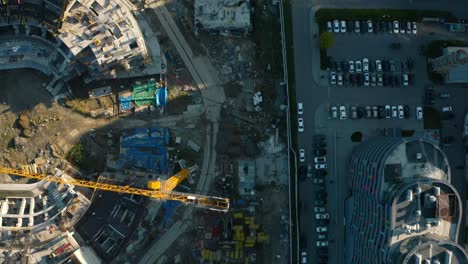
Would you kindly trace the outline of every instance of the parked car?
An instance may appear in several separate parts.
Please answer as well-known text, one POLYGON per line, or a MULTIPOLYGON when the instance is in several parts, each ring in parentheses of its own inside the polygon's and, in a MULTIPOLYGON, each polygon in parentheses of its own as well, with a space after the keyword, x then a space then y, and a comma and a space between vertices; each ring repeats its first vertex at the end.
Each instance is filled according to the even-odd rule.
POLYGON ((404 116, 405 118, 409 118, 410 116, 409 106, 407 105, 406 104, 403 108, 404 112, 404 116))
POLYGON ((316 227, 316 232, 318 233, 322 233, 327 232, 327 227, 323 226, 318 226, 320 227, 316 227))
POLYGON ((422 120, 423 118, 423 111, 422 107, 416 107, 416 116, 418 120, 422 120))
POLYGON ((304 123, 303 118, 298 118, 298 130, 299 132, 303 132, 304 130, 304 123))
POLYGON ((315 163, 322 163, 326 162, 326 157, 322 156, 323 157, 315 157, 314 160, 315 163))
POLYGON ((387 32, 391 34, 392 33, 394 33, 393 28, 393 26, 392 22, 388 21, 387 24, 387 32))
POLYGON ((346 33, 347 29, 346 24, 346 22, 342 20, 340 23, 340 32, 342 33, 346 33))
POLYGON ((326 240, 327 238, 327 234, 325 234, 321 233, 323 234, 318 234, 317 238, 320 240, 326 240))
POLYGON ((372 117, 375 118, 379 118, 379 116, 378 107, 376 106, 372 106, 372 117))
POLYGON ((314 142, 314 147, 317 148, 325 148, 326 146, 326 142, 322 141, 316 141, 318 142, 314 142))
POLYGON ((360 33, 360 22, 358 21, 354 21, 354 29, 355 33, 360 33))
POLYGON ((343 84, 343 75, 342 73, 338 73, 337 78, 337 84, 340 86, 344 85, 343 84))
POLYGON ((327 175, 327 171, 325 170, 316 170, 315 172, 315 176, 318 177, 325 176, 327 175))
POLYGON ((393 118, 397 118, 398 116, 398 111, 396 106, 392 106, 392 116, 393 118))
POLYGON ((333 28, 335 33, 339 33, 340 31, 340 27, 339 22, 338 20, 334 20, 333 23, 333 28))
POLYGON ((413 34, 417 34, 417 27, 416 22, 412 22, 412 32, 413 34))
POLYGON ((324 184, 324 182, 325 184, 324 179, 320 178, 314 178, 313 181, 314 184, 324 184))
POLYGON ((307 178, 311 178, 312 177, 312 173, 313 169, 312 164, 309 163, 307 166, 307 178))
POLYGON ((389 105, 385 105, 385 116, 387 119, 391 118, 391 107, 389 105))
POLYGON ((315 213, 322 213, 326 211, 327 210, 323 207, 315 207, 314 210, 315 213))
POLYGON ((377 79, 375 73, 372 73, 371 76, 370 85, 372 86, 376 86, 377 82, 377 79))
POLYGON ((406 32, 407 34, 411 34, 412 30, 411 22, 407 22, 406 25, 406 32))
POLYGON ((316 243, 317 247, 327 247, 328 245, 328 241, 317 241, 316 243))
POLYGON ((316 170, 327 169, 327 164, 325 163, 317 163, 319 164, 315 164, 315 168, 316 170))
POLYGON ((400 25, 400 33, 404 34, 405 32, 405 27, 404 22, 401 22, 400 25))
POLYGON ((335 119, 336 118, 338 117, 338 108, 336 106, 332 106, 334 107, 331 107, 331 118, 335 119))
POLYGON ((404 86, 408 86, 409 82, 408 74, 403 74, 403 84, 404 86))
POLYGON ((332 26, 332 24, 329 20, 326 25, 327 25, 327 30, 328 32, 332 32, 333 31, 332 26))
POLYGON ((377 77, 377 85, 379 86, 383 86, 383 79, 382 74, 378 74, 377 77))
POLYGON ((439 98, 444 99, 450 99, 451 98, 451 94, 449 93, 439 93, 439 98))
POLYGON ((364 86, 369 86, 370 84, 370 77, 369 73, 364 73, 364 86))
POLYGON ((305 151, 304 149, 300 149, 299 152, 299 156, 300 162, 304 162, 305 160, 305 151))
POLYGON ((367 30, 370 34, 371 33, 373 32, 373 24, 371 20, 367 20, 367 30))
POLYGON ((442 112, 452 112, 452 107, 450 106, 445 106, 441 108, 442 112))
POLYGON ((393 32, 395 33, 399 33, 399 23, 398 21, 394 21, 393 24, 393 32))
POLYGON ((356 106, 352 106, 350 112, 351 117, 352 119, 356 119, 357 117, 357 110, 356 106))
POLYGON ((326 201, 322 200, 315 200, 314 203, 315 206, 325 206, 326 205, 326 201))
POLYGON ((398 108, 398 116, 400 119, 404 119, 404 110, 402 105, 399 105, 398 108))
POLYGON ((354 61, 349 61, 348 63, 349 67, 349 71, 350 73, 354 73, 354 61))
POLYGON ((365 111, 366 109, 366 118, 372 118, 372 110, 370 106, 366 106, 365 111))
POLYGON ((361 73, 362 71, 362 65, 361 61, 356 61, 355 65, 356 67, 356 73, 361 73))
POLYGON ((301 264, 307 264, 307 254, 304 250, 301 254, 301 264))
POLYGON ((336 83, 336 73, 334 72, 330 72, 330 84, 335 85, 336 83))
POLYGON ((297 103, 297 111, 298 115, 302 115, 303 113, 303 104, 301 103, 297 103))
POLYGON ((369 72, 369 60, 366 58, 364 58, 363 61, 363 71, 366 72, 364 73, 369 72))
POLYGON ((316 216, 316 219, 329 219, 329 214, 327 213, 318 213, 314 216, 316 216))
POLYGON ((314 154, 318 156, 323 156, 327 154, 325 153, 327 153, 325 149, 319 148, 314 150, 314 154))
POLYGON ((376 68, 377 72, 382 72, 382 62, 380 60, 376 60, 375 65, 376 63, 376 68))
POLYGON ((342 120, 347 118, 346 111, 346 110, 345 106, 340 106, 339 111, 340 109, 340 119, 342 120))

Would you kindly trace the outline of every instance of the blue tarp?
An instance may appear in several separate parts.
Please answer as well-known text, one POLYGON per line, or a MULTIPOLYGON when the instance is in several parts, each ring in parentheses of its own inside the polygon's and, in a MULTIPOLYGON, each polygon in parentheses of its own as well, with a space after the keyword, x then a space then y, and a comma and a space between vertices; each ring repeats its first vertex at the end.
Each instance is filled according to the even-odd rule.
POLYGON ((131 95, 127 96, 129 97, 120 96, 120 110, 122 111, 126 111, 131 109, 131 95))
POLYGON ((168 91, 167 92, 167 87, 163 87, 156 90, 156 106, 166 106, 168 91))
POLYGON ((144 128, 138 128, 127 134, 122 135, 121 150, 118 165, 120 169, 127 167, 136 167, 143 168, 162 174, 168 173, 168 152, 166 147, 169 142, 169 130, 166 128, 152 128, 148 129, 144 128))
POLYGON ((164 216, 162 222, 165 225, 169 224, 171 221, 174 214, 176 210, 182 203, 178 201, 165 201, 162 206, 165 210, 164 212, 164 216))

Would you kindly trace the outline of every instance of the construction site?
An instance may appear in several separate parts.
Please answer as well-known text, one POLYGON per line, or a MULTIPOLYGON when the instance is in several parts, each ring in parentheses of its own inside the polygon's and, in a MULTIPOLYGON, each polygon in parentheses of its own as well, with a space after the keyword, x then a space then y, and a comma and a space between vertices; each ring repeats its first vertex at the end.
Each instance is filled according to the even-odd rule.
POLYGON ((278 7, 272 1, 224 0, 212 1, 192 0, 158 1, 54 0, 40 1, 1 1, 0 33, 7 43, 0 51, 2 66, 0 73, 0 227, 0 263, 11 263, 287 263, 289 258, 289 229, 288 180, 289 170, 286 140, 286 100, 278 58, 282 52, 271 46, 274 34, 256 31, 256 27, 280 30, 277 21, 278 7))

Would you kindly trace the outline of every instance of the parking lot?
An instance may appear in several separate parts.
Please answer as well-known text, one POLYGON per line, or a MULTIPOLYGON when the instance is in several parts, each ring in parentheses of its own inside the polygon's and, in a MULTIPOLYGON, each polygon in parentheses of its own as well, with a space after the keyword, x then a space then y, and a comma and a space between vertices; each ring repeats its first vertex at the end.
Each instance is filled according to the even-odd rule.
MULTIPOLYGON (((326 90, 326 97, 320 99, 311 118, 307 111, 312 108, 307 102, 307 97, 297 102, 304 102, 304 110, 299 146, 303 151, 303 161, 298 165, 303 166, 300 185, 301 195, 301 224, 300 233, 301 251, 306 252, 310 263, 345 263, 345 203, 349 194, 347 166, 353 149, 360 142, 353 142, 351 136, 356 132, 360 132, 363 141, 372 136, 382 135, 399 136, 401 131, 414 131, 415 136, 422 136, 424 132, 422 119, 418 117, 417 109, 425 106, 425 87, 429 84, 426 58, 421 53, 421 46, 436 38, 430 32, 444 30, 430 25, 417 25, 417 34, 399 33, 371 33, 361 32, 334 33, 335 45, 327 51, 331 59, 330 68, 319 73, 321 77, 315 89, 326 90), (388 80, 380 86, 377 79, 373 86, 370 79, 368 85, 364 85, 364 59, 368 59, 369 77, 387 74, 398 77, 400 85, 393 85, 388 80), (317 157, 326 157, 327 169, 315 169, 317 157), (363 79, 361 83, 352 80, 352 76, 358 74, 356 67, 357 61, 362 65, 359 74, 363 79), (326 213, 328 217, 326 221, 317 218, 317 213, 326 213), (302 135, 307 136, 313 144, 303 144, 302 135), (317 143, 314 135, 324 136, 323 143, 317 143), (409 74, 408 85, 404 85, 403 73, 409 74), (396 68, 392 70, 382 64, 392 62, 396 68), (335 73, 335 82, 331 82, 331 72, 335 73), (378 70, 377 59, 382 65, 382 70, 378 70), (350 60, 355 65, 350 73, 350 60), (342 77, 342 84, 338 84, 339 73, 342 77), (345 117, 341 116, 343 107, 345 112, 345 117), (413 63, 408 67, 408 59, 413 63)), ((454 137, 453 141, 443 147, 447 151, 451 164, 455 169, 452 173, 452 181, 456 187, 462 186, 464 181, 463 149, 461 145, 461 132, 464 113, 468 110, 468 106, 462 102, 468 95, 465 89, 433 86, 435 90, 433 107, 440 111, 443 107, 454 106, 450 112, 455 113, 454 117, 443 122, 444 128, 442 133, 454 137), (449 93, 451 98, 441 98, 440 93, 449 93)), ((462 196, 465 190, 459 190, 462 196)))

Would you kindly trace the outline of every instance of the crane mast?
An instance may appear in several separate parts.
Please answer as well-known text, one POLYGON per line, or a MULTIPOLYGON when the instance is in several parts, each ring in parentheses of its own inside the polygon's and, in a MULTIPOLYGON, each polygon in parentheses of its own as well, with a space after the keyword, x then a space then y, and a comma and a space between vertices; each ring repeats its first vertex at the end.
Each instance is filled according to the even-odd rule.
MULTIPOLYGON (((38 180, 78 186, 107 191, 129 194, 139 195, 161 200, 170 200, 179 201, 185 204, 207 209, 226 212, 229 210, 229 199, 225 198, 178 192, 171 191, 175 186, 166 187, 159 190, 136 188, 128 186, 123 186, 111 184, 75 179, 71 177, 64 177, 31 172, 25 169, 17 169, 2 167, 0 167, 0 173, 14 175, 38 180)), ((183 171, 183 175, 184 175, 188 174, 188 170, 183 171)), ((170 182, 177 174, 168 180, 170 182)), ((179 178, 185 179, 183 176, 179 178)))

